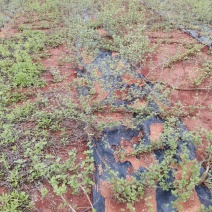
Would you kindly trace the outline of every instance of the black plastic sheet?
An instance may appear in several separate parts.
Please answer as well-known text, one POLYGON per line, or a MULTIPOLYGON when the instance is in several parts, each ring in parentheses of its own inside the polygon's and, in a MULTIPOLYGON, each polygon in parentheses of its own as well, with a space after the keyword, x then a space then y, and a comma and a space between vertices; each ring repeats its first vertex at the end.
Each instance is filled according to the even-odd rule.
MULTIPOLYGON (((150 126, 155 123, 163 123, 162 118, 154 114, 152 117, 145 119, 136 129, 130 129, 123 126, 118 126, 111 129, 106 129, 104 130, 100 139, 94 142, 93 154, 96 168, 95 173, 95 185, 92 190, 94 207, 99 212, 105 212, 105 200, 100 191, 101 188, 100 181, 106 181, 110 176, 108 172, 108 167, 112 170, 118 173, 118 177, 126 179, 126 175, 132 175, 128 173, 128 169, 133 167, 129 160, 122 163, 119 161, 117 162, 114 155, 115 150, 120 146, 120 140, 129 140, 138 135, 141 130, 143 131, 143 145, 150 145, 149 135, 150 137, 150 126), (103 172, 99 173, 98 166, 102 167, 103 172)), ((107 80, 110 79, 110 83, 118 82, 114 90, 114 91, 124 84, 119 74, 114 75, 109 69, 106 61, 113 62, 112 54, 108 51, 100 51, 98 56, 91 65, 90 63, 84 67, 84 72, 78 70, 78 77, 86 77, 93 81, 92 74, 93 67, 96 67, 102 72, 101 79, 104 85, 104 89, 106 90, 110 89, 107 80)), ((165 192, 157 183, 156 192, 157 212, 163 212, 176 211, 173 207, 172 202, 177 198, 172 194, 171 189, 165 192)), ((206 206, 212 205, 211 200, 211 193, 205 186, 201 185, 196 187, 196 191, 202 204, 206 206)), ((195 151, 195 147, 190 139, 185 140, 179 140, 177 147, 179 154, 182 150, 184 144, 189 149, 189 156, 190 160, 196 159, 195 151)), ((154 153, 159 163, 163 162, 165 150, 155 150, 154 153)), ((127 108, 132 101, 118 101, 114 98, 114 102, 109 102, 117 106, 123 105, 127 108)), ((180 119, 177 128, 179 133, 183 138, 183 133, 187 131, 185 126, 180 119)), ((142 88, 142 95, 148 95, 150 91, 149 87, 154 90, 154 86, 149 82, 147 87, 142 88)), ((153 101, 148 103, 155 113, 158 111, 158 105, 153 101)), ((81 95, 86 95, 86 88, 82 87, 78 90, 81 95)), ((173 173, 170 173, 170 177, 168 180, 173 183, 174 181, 173 173)), ((148 171, 144 167, 140 167, 139 172, 148 171)), ((134 88, 139 89, 136 85, 127 85, 134 88)), ((126 66, 130 66, 129 62, 125 61, 124 62, 126 66)), ((177 160, 180 162, 180 157, 176 155, 177 160)), ((134 74, 138 77, 142 77, 144 76, 134 74)), ((137 177, 135 173, 133 177, 137 177)), ((118 62, 116 57, 116 62, 118 62)))
MULTIPOLYGON (((100 181, 106 181, 110 176, 108 169, 118 172, 118 177, 126 179, 127 176, 133 176, 137 178, 139 177, 135 174, 128 173, 128 169, 133 167, 130 161, 121 162, 116 160, 114 154, 115 151, 120 145, 121 140, 129 140, 138 135, 141 130, 144 132, 142 145, 149 145, 150 143, 149 137, 150 133, 150 125, 156 123, 162 123, 165 121, 157 115, 152 115, 154 116, 147 118, 140 124, 136 126, 136 130, 128 128, 124 126, 117 126, 110 129, 105 129, 102 134, 101 139, 93 141, 93 155, 96 169, 94 174, 95 184, 92 189, 93 205, 97 212, 105 212, 105 200, 101 193, 101 188, 100 181), (100 165, 102 170, 100 174, 99 169, 100 165)), ((122 82, 121 74, 112 72, 108 64, 112 63, 114 64, 121 61, 127 67, 131 70, 135 77, 144 79, 144 76, 137 74, 135 69, 131 67, 130 62, 118 57, 112 57, 112 52, 99 50, 99 54, 93 62, 89 64, 84 64, 83 70, 78 70, 78 77, 81 78, 85 77, 92 82, 96 81, 92 76, 92 72, 96 67, 101 73, 100 79, 104 86, 105 91, 110 91, 108 97, 113 96, 114 92, 122 87, 131 88, 135 89, 141 93, 140 98, 148 95, 154 87, 150 82, 146 82, 146 86, 140 88, 134 84, 128 85, 122 82), (111 84, 113 88, 111 91, 111 84)), ((173 202, 177 198, 171 193, 171 188, 167 191, 163 190, 158 183, 156 189, 157 212, 165 212, 176 211, 173 206, 173 202)), ((201 203, 207 207, 212 205, 211 198, 211 194, 208 188, 203 185, 200 185, 195 188, 201 203)), ((192 140, 186 140, 180 139, 177 147, 179 154, 185 144, 189 151, 189 157, 191 161, 196 158, 195 151, 195 147, 192 142, 192 140)), ((113 98, 112 102, 106 99, 103 103, 108 104, 112 104, 116 106, 123 106, 130 110, 129 104, 131 104, 136 98, 129 101, 123 100, 118 100, 113 98)), ((159 149, 154 151, 157 160, 160 164, 164 159, 164 154, 168 146, 164 149, 159 149)), ((81 86, 79 89, 79 94, 85 96, 89 94, 91 87, 87 87, 81 86)), ((180 121, 177 127, 179 133, 183 135, 187 130, 184 124, 180 121)), ((150 101, 148 104, 156 114, 159 108, 156 102, 150 101)), ((173 183, 174 179, 172 171, 170 171, 168 181, 173 183)), ((196 33, 190 30, 185 30, 185 32, 190 34, 197 39, 196 33)), ((206 43, 206 38, 202 37, 198 37, 199 41, 206 43)), ((148 170, 141 166, 138 171, 141 173, 148 170)), ((180 163, 180 158, 177 154, 175 157, 180 163)), ((211 46, 211 43, 207 41, 207 45, 211 46)), ((86 21, 90 20, 86 15, 86 21)), ((168 102, 164 103, 168 105, 168 102)), ((203 166, 202 169, 204 171, 203 166)))

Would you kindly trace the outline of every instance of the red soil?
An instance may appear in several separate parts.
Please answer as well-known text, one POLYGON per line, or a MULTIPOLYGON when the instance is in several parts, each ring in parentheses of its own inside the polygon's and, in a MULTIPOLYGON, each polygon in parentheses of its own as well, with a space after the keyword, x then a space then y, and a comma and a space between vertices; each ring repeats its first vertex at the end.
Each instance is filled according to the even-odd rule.
MULTIPOLYGON (((200 63, 193 62, 202 58, 209 57, 204 48, 198 56, 192 56, 187 60, 183 62, 177 62, 170 68, 163 68, 164 62, 168 61, 170 55, 174 55, 178 51, 182 53, 186 50, 181 45, 179 48, 179 43, 197 43, 196 41, 180 31, 168 32, 170 33, 156 32, 147 32, 152 46, 156 43, 160 43, 154 52, 147 58, 142 70, 142 74, 148 79, 154 81, 161 81, 168 85, 171 85, 178 88, 193 88, 192 82, 200 73, 200 63)), ((40 93, 49 96, 52 92, 62 94, 64 98, 73 98, 77 103, 77 93, 73 86, 73 82, 76 78, 77 74, 74 64, 61 62, 62 56, 66 55, 68 58, 71 54, 66 46, 62 45, 56 48, 49 49, 50 57, 41 60, 46 70, 42 77, 46 82, 45 88, 32 89, 34 93, 40 93), (64 78, 60 83, 53 83, 53 76, 51 72, 51 68, 58 70, 64 78)), ((79 195, 71 195, 71 191, 68 187, 68 192, 63 195, 63 200, 60 196, 56 196, 51 186, 46 182, 40 186, 31 191, 31 196, 36 208, 40 211, 47 212, 59 211, 64 212, 69 211, 68 207, 63 207, 59 210, 57 208, 59 204, 64 202, 64 199, 73 207, 77 207, 76 211, 80 212, 90 208, 90 205, 85 194, 81 191, 79 195), (46 187, 49 191, 46 197, 42 198, 40 191, 41 187, 46 187)), ((212 118, 206 107, 212 103, 211 92, 189 91, 176 90, 170 94, 169 99, 172 104, 179 101, 186 106, 192 105, 197 106, 202 106, 198 110, 198 115, 194 120, 189 117, 183 118, 183 120, 189 130, 194 130, 197 128, 203 127, 208 130, 212 129, 212 118), (196 99, 195 94, 198 94, 198 99, 196 99)), ((125 204, 119 203, 113 199, 111 187, 108 183, 101 181, 101 195, 105 198, 106 206, 105 212, 118 212, 123 208, 127 210, 125 204)), ((138 157, 128 156, 120 162, 130 161, 135 169, 128 172, 133 172, 141 166, 148 169, 149 165, 157 162, 152 152, 151 154, 143 154, 138 157)), ((144 198, 135 204, 136 211, 147 211, 150 205, 152 206, 154 211, 156 211, 156 198, 155 189, 146 188, 144 198)), ((119 112, 108 114, 107 112, 95 113, 97 123, 102 121, 107 122, 116 120, 123 121, 131 118, 131 114, 124 114, 119 112)), ((185 202, 180 204, 185 212, 193 212, 198 211, 201 206, 195 190, 190 199, 185 202)), ((163 128, 162 124, 154 124, 150 126, 150 140, 154 141, 159 138, 159 134, 163 132, 163 128)), ((101 90, 101 85, 95 83, 95 93, 92 101, 96 100, 101 101, 105 99, 108 93, 101 90)), ((132 145, 139 142, 142 137, 142 133, 131 141, 122 141, 121 145, 128 153, 132 152, 132 145)), ((0 38, 11 37, 19 32, 16 27, 10 27, 3 29, 0 33, 0 38)), ((126 73, 123 77, 124 81, 130 84, 137 83, 142 87, 144 84, 126 73)), ((84 142, 81 146, 76 146, 79 152, 76 159, 80 162, 84 159, 83 151, 87 149, 84 142)), ((61 150, 58 154, 63 160, 67 159, 67 152, 74 148, 70 145, 70 149, 61 150)), ((138 100, 131 106, 136 109, 147 104, 142 100, 138 100)), ((211 81, 206 80, 200 87, 211 86, 211 81)), ((107 32, 102 29, 99 32, 100 36, 107 36, 107 32)), ((202 155, 205 148, 197 150, 197 155, 202 155)), ((89 63, 93 58, 86 58, 83 63, 89 63)), ((118 91, 117 94, 121 99, 123 95, 122 91, 118 91)), ((28 92, 30 89, 24 88, 20 92, 28 92)), ((35 96, 28 99, 35 102, 35 96)), ((56 100, 53 100, 51 104, 54 106, 56 100)), ((1 187, 0 193, 5 192, 1 187)), ((177 176, 180 176, 180 168, 179 170, 177 176)), ((101 175, 101 166, 99 169, 101 175)), ((117 55, 116 51, 113 56, 117 55)))
MULTIPOLYGON (((87 197, 83 190, 80 190, 78 194, 74 195, 72 194, 72 190, 68 185, 67 188, 67 192, 61 196, 57 196, 54 192, 52 187, 49 183, 45 182, 39 186, 34 189, 31 193, 31 197, 33 202, 34 202, 35 207, 40 211, 52 212, 56 211, 61 212, 72 211, 71 208, 72 207, 78 212, 84 211, 85 210, 90 211, 91 206, 87 197), (48 192, 46 196, 42 198, 41 189, 46 188, 47 188, 48 192), (66 203, 69 205, 67 206, 62 205, 62 203, 66 203), (58 207, 61 204, 61 208, 59 210, 58 207)), ((74 149, 75 148, 77 148, 77 163, 81 164, 80 163, 85 160, 85 155, 83 154, 87 147, 85 142, 80 142, 75 143, 75 145, 71 145, 65 149, 61 148, 57 155, 57 157, 64 161, 68 159, 68 152, 74 149)), ((90 200, 92 203, 92 199, 89 193, 88 195, 90 200)))
MULTIPOLYGON (((183 121, 186 125, 189 130, 195 131, 204 128, 207 130, 212 130, 212 116, 209 111, 208 106, 212 104, 212 99, 211 95, 212 85, 211 79, 205 79, 200 86, 195 86, 193 84, 194 80, 202 73, 201 68, 202 70, 201 62, 205 59, 212 60, 212 56, 207 54, 209 48, 205 47, 203 48, 200 53, 194 56, 190 55, 187 60, 180 61, 174 63, 172 67, 163 68, 164 63, 169 60, 169 56, 172 55, 173 56, 177 51, 182 53, 185 51, 185 47, 180 43, 185 43, 189 44, 194 43, 198 43, 197 41, 186 34, 177 30, 176 31, 166 33, 162 32, 149 32, 148 35, 150 39, 152 47, 156 43, 161 43, 151 55, 147 59, 141 72, 149 79, 155 81, 160 81, 164 83, 169 89, 171 85, 178 89, 172 91, 169 96, 169 100, 172 106, 177 102, 181 102, 187 112, 189 106, 193 106, 195 110, 191 113, 190 111, 190 116, 182 117, 183 121), (196 91, 195 87, 197 87, 196 91)), ((205 148, 207 147, 207 143, 208 142, 204 141, 204 145, 197 150, 198 159, 202 161, 203 157, 200 156, 204 154, 205 148)))
MULTIPOLYGON (((192 195, 184 202, 180 202, 177 207, 182 209, 182 211, 189 212, 198 212, 200 210, 201 204, 197 194, 195 190, 193 190, 192 195)), ((177 172, 175 174, 175 178, 178 180, 182 180, 182 168, 178 165, 175 167, 177 168, 177 172)), ((187 170, 187 178, 185 179, 189 180, 190 177, 188 176, 191 176, 191 167, 193 163, 194 162, 191 162, 186 164, 187 170)))
POLYGON ((9 38, 13 36, 18 34, 18 29, 17 28, 13 28, 13 27, 9 25, 7 26, 6 26, 0 30, 0 38, 9 38))
MULTIPOLYGON (((77 93, 73 86, 73 82, 76 78, 77 74, 76 69, 76 65, 70 62, 62 62, 61 60, 65 57, 71 57, 70 53, 68 49, 64 44, 55 48, 48 49, 48 53, 51 55, 47 58, 42 58, 41 61, 45 69, 46 70, 42 76, 46 83, 45 87, 41 88, 25 88, 15 90, 21 93, 31 93, 27 100, 33 102, 37 100, 37 94, 39 93, 43 96, 47 97, 51 100, 50 103, 52 107, 57 104, 57 95, 61 95, 65 98, 76 100, 77 93), (61 82, 55 83, 53 81, 53 76, 50 69, 58 70, 61 76, 63 77, 61 82)), ((36 209, 43 212, 53 212, 58 211, 63 212, 72 211, 69 206, 62 205, 65 202, 75 208, 76 212, 87 211, 91 211, 91 206, 85 193, 81 190, 77 195, 73 195, 71 191, 70 187, 67 187, 67 191, 62 197, 55 194, 52 187, 48 182, 44 182, 44 183, 37 187, 30 189, 30 195, 36 209), (41 188, 48 188, 48 194, 43 198, 40 192, 41 188), (61 203, 61 208, 59 210, 58 207, 61 203)), ((86 143, 79 140, 77 142, 72 144, 69 148, 61 149, 57 156, 61 158, 61 160, 66 160, 68 157, 68 152, 74 148, 77 148, 78 152, 76 162, 81 163, 85 159, 85 155, 83 153, 87 148, 86 143)), ((14 36, 19 32, 16 26, 7 26, 0 31, 0 38, 9 38, 14 36)), ((51 136, 58 140, 60 143, 60 132, 56 133, 50 131, 51 136)), ((23 123, 23 129, 30 129, 34 127, 29 123, 23 123)), ((1 187, 0 190, 0 194, 7 192, 7 188, 1 187)), ((22 105, 23 103, 19 101, 18 105, 22 105)), ((90 194, 88 194, 91 201, 92 201, 90 194)))
MULTIPOLYGON (((112 189, 110 184, 104 181, 101 181, 100 184, 101 191, 100 189, 101 194, 105 199, 105 211, 108 212, 119 212, 123 211, 120 209, 125 209, 126 212, 127 212, 131 211, 127 208, 126 209, 126 204, 122 203, 120 203, 114 198, 112 189)), ((147 197, 145 198, 140 200, 134 204, 135 210, 136 211, 148 211, 149 208, 153 208, 154 211, 158 211, 155 209, 157 208, 156 203, 156 198, 155 200, 156 195, 155 193, 155 189, 152 189, 146 188, 144 193, 144 197, 147 197)))
POLYGON ((163 133, 163 124, 157 123, 155 124, 150 125, 150 138, 151 142, 157 141, 159 138, 161 133, 163 133))

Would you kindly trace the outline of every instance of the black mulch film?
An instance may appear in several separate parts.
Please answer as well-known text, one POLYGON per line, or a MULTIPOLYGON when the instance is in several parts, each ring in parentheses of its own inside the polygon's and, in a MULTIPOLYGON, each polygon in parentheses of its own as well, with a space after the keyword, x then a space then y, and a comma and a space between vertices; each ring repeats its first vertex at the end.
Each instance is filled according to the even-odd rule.
MULTIPOLYGON (((110 170, 114 171, 119 173, 117 177, 126 179, 127 175, 136 177, 136 174, 132 175, 128 173, 129 168, 133 168, 132 164, 128 161, 122 162, 117 162, 114 156, 114 151, 118 149, 121 146, 120 141, 123 140, 130 140, 134 137, 138 136, 141 130, 144 132, 143 139, 145 145, 151 144, 149 138, 150 132, 150 125, 157 123, 164 123, 160 116, 154 116, 144 120, 141 124, 137 126, 136 130, 127 128, 124 126, 117 126, 110 129, 105 129, 102 134, 101 139, 94 141, 93 154, 96 168, 95 173, 95 181, 96 185, 92 189, 94 208, 99 212, 105 212, 105 201, 104 197, 100 193, 101 188, 100 181, 106 181, 110 176, 107 167, 110 167, 110 170), (98 167, 102 167, 103 172, 99 173, 98 167)), ((105 84, 104 83, 105 90, 108 90, 106 79, 110 79, 110 82, 115 81, 121 81, 121 77, 117 76, 109 75, 112 73, 107 68, 106 61, 110 61, 114 60, 118 62, 117 58, 113 59, 111 52, 107 51, 100 51, 96 59, 93 63, 102 73, 101 77, 105 84)), ((165 191, 157 184, 156 190, 157 212, 165 212, 176 211, 172 206, 172 201, 176 200, 176 198, 171 192, 171 190, 165 191)), ((199 185, 201 186, 196 186, 196 191, 201 202, 203 204, 206 206, 212 205, 211 198, 211 194, 208 188, 203 185, 199 185)), ((187 140, 181 140, 178 144, 179 153, 181 150, 181 146, 186 143, 189 150, 190 158, 191 160, 196 158, 195 152, 195 148, 191 141, 187 140)), ((78 70, 78 76, 81 77, 85 76, 92 80, 91 74, 93 65, 89 64, 84 67, 84 71, 78 70)), ((123 106, 128 109, 128 105, 132 103, 132 101, 119 101, 115 100, 111 103, 117 106, 123 106)), ((158 150, 154 152, 154 153, 159 163, 163 161, 164 154, 165 150, 158 150)), ((149 82, 147 89, 144 85, 140 93, 147 96, 150 91, 148 87, 150 87, 154 90, 154 86, 149 82)), ((180 123, 178 127, 180 132, 183 134, 187 130, 184 124, 180 120, 180 123)), ((87 95, 89 88, 80 87, 79 91, 81 95, 87 95)), ((152 108, 156 111, 158 110, 156 103, 150 102, 152 108)), ((171 172, 169 181, 174 182, 174 178, 171 172)), ((144 167, 140 167, 139 170, 140 172, 147 171, 144 167)), ((124 85, 129 87, 131 86, 135 88, 135 85, 124 85)), ((128 66, 127 61, 122 61, 128 66)), ((202 166, 201 173, 205 170, 202 166)), ((116 89, 120 89, 119 88, 118 84, 116 89)), ((139 75, 136 77, 144 77, 139 75)), ((116 90, 114 88, 113 92, 116 90)), ((122 81, 122 85, 124 84, 122 81)))
MULTIPOLYGON (((131 174, 128 172, 129 168, 134 169, 130 161, 121 162, 116 160, 114 154, 115 150, 121 146, 121 140, 130 140, 138 135, 141 130, 143 131, 143 139, 145 146, 150 144, 149 136, 150 134, 150 125, 157 123, 161 123, 165 122, 159 116, 155 115, 147 119, 137 126, 136 130, 128 128, 124 126, 118 126, 104 130, 100 139, 93 141, 93 155, 96 169, 94 174, 95 180, 95 186, 92 187, 92 193, 93 205, 97 212, 105 212, 105 200, 100 191, 101 189, 100 181, 106 181, 110 176, 107 167, 109 167, 113 171, 118 172, 118 177, 126 179, 127 176, 132 176, 137 177, 137 174, 131 174), (98 167, 102 167, 101 174, 98 167)), ((99 50, 99 53, 95 60, 90 64, 85 65, 82 70, 78 70, 78 78, 88 77, 92 81, 96 80, 92 76, 92 71, 94 67, 98 67, 98 70, 102 73, 101 78, 105 90, 110 92, 109 98, 114 92, 124 86, 127 88, 132 88, 140 93, 142 99, 144 95, 148 95, 151 92, 149 88, 154 89, 154 86, 149 82, 146 84, 149 86, 145 86, 141 89, 135 85, 129 85, 122 82, 122 77, 118 74, 114 75, 108 64, 113 64, 122 62, 134 72, 135 77, 144 79, 144 76, 137 74, 129 62, 118 57, 112 57, 112 52, 99 50), (111 84, 113 88, 111 91, 111 84)), ((176 198, 172 193, 170 188, 169 192, 162 189, 158 183, 155 189, 156 189, 157 212, 168 212, 177 211, 172 207, 172 202, 176 200, 176 198)), ((195 189, 201 203, 207 207, 212 206, 212 195, 209 189, 203 185, 197 185, 195 189)), ((212 38, 200 34, 199 31, 183 28, 182 31, 183 31, 207 46, 211 48, 212 46, 212 38)), ((178 144, 178 148, 180 153, 182 144, 187 144, 191 160, 196 158, 195 151, 195 147, 192 143, 192 141, 186 140, 181 140, 178 144)), ((108 103, 118 106, 124 106, 125 108, 130 110, 128 106, 136 99, 129 101, 119 100, 115 100, 108 103)), ((163 161, 165 150, 158 150, 154 151, 155 156, 159 163, 163 161)), ((90 87, 81 87, 78 94, 86 96, 89 92, 90 87)), ((178 127, 180 132, 182 133, 187 131, 186 127, 181 120, 178 127)), ((157 111, 158 109, 157 103, 153 102, 148 102, 153 110, 157 111)), ((138 171, 140 172, 149 171, 141 165, 138 171)), ((174 182, 173 174, 170 172, 169 182, 174 182)), ((200 175, 206 170, 201 166, 200 175)), ((90 17, 85 16, 86 21, 88 21, 90 17)), ((212 28, 207 30, 212 31, 212 28)))
MULTIPOLYGON (((206 36, 202 34, 201 33, 200 31, 189 29, 184 29, 183 27, 182 31, 186 33, 197 40, 201 43, 209 47, 210 48, 212 48, 212 37, 210 36, 206 36)), ((207 26, 207 31, 210 32, 212 32, 212 28, 208 28, 207 26)))
MULTIPOLYGON (((137 177, 137 175, 128 173, 129 168, 133 168, 132 164, 128 161, 122 162, 115 160, 114 153, 117 148, 121 146, 121 140, 129 140, 138 135, 141 130, 143 131, 143 140, 145 145, 150 144, 149 136, 150 134, 150 125, 156 123, 161 123, 165 122, 159 116, 155 115, 144 120, 143 122, 136 126, 136 130, 128 128, 124 126, 118 126, 104 130, 100 139, 93 141, 93 155, 95 163, 95 184, 92 189, 93 205, 97 212, 105 212, 105 199, 101 194, 101 181, 105 181, 111 176, 108 172, 108 167, 113 171, 118 172, 118 177, 126 179, 127 176, 132 176, 137 177), (101 174, 98 167, 101 167, 101 174)), ((90 64, 84 65, 83 70, 78 70, 78 77, 81 78, 86 77, 92 81, 96 80, 92 76, 92 71, 96 68, 102 73, 100 78, 103 83, 105 91, 109 91, 108 97, 112 96, 114 92, 122 87, 137 89, 138 93, 140 92, 140 99, 145 95, 148 95, 154 87, 151 82, 147 82, 145 86, 141 88, 131 84, 130 85, 123 83, 120 74, 115 74, 110 70, 110 66, 107 64, 115 64, 121 62, 125 64, 133 72, 135 77, 144 79, 144 76, 136 73, 136 72, 129 62, 118 57, 112 57, 112 52, 99 50, 99 53, 95 60, 90 64), (113 88, 111 90, 111 84, 113 88)), ((176 201, 176 197, 172 194, 171 189, 167 191, 163 190, 158 183, 155 189, 156 189, 157 212, 167 212, 176 211, 171 202, 176 201)), ((203 185, 198 185, 195 189, 201 203, 207 207, 212 206, 212 196, 209 189, 203 185)), ((190 160, 196 159, 195 151, 195 147, 190 140, 179 140, 178 145, 179 154, 181 151, 181 146, 186 144, 190 155, 190 160)), ((211 47, 212 44, 210 38, 202 36, 200 37, 198 33, 193 30, 183 29, 184 32, 189 34, 201 42, 211 47)), ((129 109, 129 105, 136 99, 129 101, 119 100, 113 99, 112 102, 106 99, 104 104, 108 103, 117 106, 121 106, 129 109)), ((163 161, 165 150, 159 150, 154 151, 155 156, 159 163, 163 161)), ((90 92, 90 87, 79 87, 79 94, 85 96, 90 92)), ((187 131, 186 127, 179 118, 180 123, 178 127, 179 130, 182 134, 187 131)), ((157 103, 152 101, 148 103, 151 107, 153 111, 157 111, 158 109, 157 103)), ((174 182, 174 178, 172 172, 170 172, 168 181, 174 182)), ((147 169, 141 166, 138 171, 141 172, 148 171, 147 169)), ((202 166, 199 174, 202 174, 205 170, 202 166)), ((89 17, 85 20, 88 21, 89 17)))

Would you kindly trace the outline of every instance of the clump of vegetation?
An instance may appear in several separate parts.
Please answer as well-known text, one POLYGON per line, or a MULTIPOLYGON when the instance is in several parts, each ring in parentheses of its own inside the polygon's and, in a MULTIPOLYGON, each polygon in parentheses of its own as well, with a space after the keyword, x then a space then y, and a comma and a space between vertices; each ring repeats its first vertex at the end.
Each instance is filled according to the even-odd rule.
POLYGON ((114 196, 119 202, 131 204, 137 201, 144 196, 144 189, 142 184, 135 178, 134 177, 128 181, 126 179, 120 178, 118 177, 118 173, 115 173, 111 171, 112 175, 111 179, 109 179, 109 183, 111 183, 112 191, 113 189, 114 196))
POLYGON ((33 207, 33 205, 29 198, 29 195, 24 192, 23 192, 14 191, 9 194, 7 194, 3 193, 0 197, 0 207, 1 211, 10 212, 8 211, 13 211, 20 212, 24 210, 25 211, 30 211, 33 207))
POLYGON ((72 11, 71 22, 69 23, 71 27, 70 33, 74 40, 77 44, 78 51, 85 50, 94 56, 98 51, 100 49, 115 51, 119 52, 122 57, 130 60, 134 62, 139 62, 144 54, 148 51, 149 43, 147 38, 144 34, 145 27, 144 8, 139 2, 135 1, 129 1, 118 0, 114 1, 104 1, 96 3, 93 1, 87 1, 85 6, 82 10, 78 3, 72 1, 70 5, 72 11), (98 29, 100 31, 102 30, 106 32, 101 35, 101 31, 99 37, 98 33, 98 29))

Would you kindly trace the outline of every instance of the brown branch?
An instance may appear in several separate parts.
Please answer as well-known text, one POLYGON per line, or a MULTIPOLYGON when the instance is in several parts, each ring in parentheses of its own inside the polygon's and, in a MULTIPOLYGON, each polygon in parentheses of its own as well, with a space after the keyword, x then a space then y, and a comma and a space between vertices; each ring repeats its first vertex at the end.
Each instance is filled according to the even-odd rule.
POLYGON ((62 195, 60 196, 61 198, 65 203, 65 204, 69 205, 67 206, 73 211, 71 212, 76 212, 76 211, 65 199, 62 195))
POLYGON ((91 206, 92 210, 94 209, 89 197, 87 193, 84 188, 80 185, 81 188, 85 194, 91 206))
POLYGON ((208 165, 205 172, 203 172, 203 173, 198 184, 199 185, 205 182, 207 178, 208 172, 210 168, 208 165))

